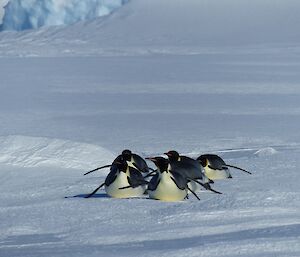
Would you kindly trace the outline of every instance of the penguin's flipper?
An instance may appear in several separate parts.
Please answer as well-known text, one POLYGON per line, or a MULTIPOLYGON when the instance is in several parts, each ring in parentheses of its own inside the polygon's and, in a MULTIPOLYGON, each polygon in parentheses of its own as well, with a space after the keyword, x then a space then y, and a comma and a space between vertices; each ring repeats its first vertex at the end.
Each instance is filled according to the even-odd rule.
POLYGON ((217 191, 211 188, 209 184, 209 183, 202 184, 204 183, 202 183, 197 180, 193 179, 188 179, 197 183, 203 187, 207 190, 211 191, 218 194, 222 194, 222 192, 217 191))
POLYGON ((106 165, 99 167, 90 171, 87 172, 83 175, 86 175, 98 170, 105 168, 111 167, 113 165, 106 165))
POLYGON ((102 184, 93 191, 93 192, 83 198, 89 198, 95 194, 101 187, 105 185, 105 183, 102 184))
POLYGON ((131 185, 132 188, 135 188, 142 185, 148 184, 148 183, 144 178, 141 173, 141 172, 135 169, 130 167, 129 170, 130 175, 128 178, 127 176, 129 185, 131 185))
POLYGON ((200 199, 196 193, 191 189, 187 186, 187 188, 200 202, 200 199))
POLYGON ((244 169, 240 168, 239 167, 227 164, 225 165, 228 167, 229 167, 240 170, 249 174, 253 174, 252 173, 244 169))
POLYGON ((131 188, 133 187, 130 185, 122 187, 118 188, 121 190, 131 188))
POLYGON ((186 189, 187 185, 188 182, 186 178, 185 178, 179 173, 172 171, 171 173, 173 177, 171 177, 171 178, 178 188, 182 190, 186 189))
POLYGON ((160 182, 159 175, 157 172, 151 179, 148 185, 147 189, 151 191, 155 191, 158 186, 160 182))
POLYGON ((110 171, 105 180, 105 184, 108 185, 112 184, 115 180, 117 177, 117 175, 119 171, 117 167, 113 165, 112 166, 111 171, 110 171))
POLYGON ((143 185, 150 183, 147 181, 145 181, 144 184, 136 185, 138 186, 133 186, 131 181, 129 177, 127 177, 128 181, 128 182, 130 185, 118 188, 121 190, 131 188, 133 188, 143 185))
POLYGON ((149 173, 145 176, 144 175, 144 179, 151 176, 155 176, 153 174, 157 172, 157 170, 153 170, 153 171, 149 173))
MULTIPOLYGON (((211 188, 210 186, 209 187, 207 190, 211 191, 212 192, 216 193, 216 194, 222 194, 222 192, 220 192, 211 188)), ((209 185, 209 184, 208 184, 209 185)))

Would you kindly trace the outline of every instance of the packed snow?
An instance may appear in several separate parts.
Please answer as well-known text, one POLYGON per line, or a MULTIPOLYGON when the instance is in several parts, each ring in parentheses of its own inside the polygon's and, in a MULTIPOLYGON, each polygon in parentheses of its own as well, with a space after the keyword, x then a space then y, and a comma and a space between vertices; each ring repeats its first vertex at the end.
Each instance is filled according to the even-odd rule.
POLYGON ((300 257, 300 189, 299 185, 300 123, 300 36, 294 25, 299 23, 299 1, 248 1, 228 0, 222 1, 194 0, 132 0, 112 14, 89 22, 79 22, 70 26, 47 27, 22 32, 6 31, 0 33, 0 221, 0 257, 7 257, 164 256, 247 257, 300 257), (217 153, 228 163, 251 171, 253 176, 231 168, 232 179, 214 182, 213 188, 224 193, 219 195, 203 191, 199 192, 200 202, 192 196, 187 200, 173 203, 150 200, 146 195, 137 199, 112 199, 101 189, 90 199, 83 198, 103 182, 109 170, 105 169, 83 176, 89 170, 110 163, 125 147, 144 157, 159 155, 172 149, 193 158, 205 153, 217 153))

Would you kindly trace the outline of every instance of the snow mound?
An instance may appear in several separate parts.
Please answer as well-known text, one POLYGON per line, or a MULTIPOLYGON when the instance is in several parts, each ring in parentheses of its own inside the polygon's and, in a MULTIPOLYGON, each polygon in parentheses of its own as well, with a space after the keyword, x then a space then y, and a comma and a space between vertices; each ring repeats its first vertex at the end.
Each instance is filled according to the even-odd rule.
POLYGON ((267 148, 263 148, 258 150, 253 154, 260 157, 261 157, 273 155, 278 153, 279 152, 275 149, 271 147, 265 147, 267 148))
POLYGON ((110 14, 113 10, 122 6, 125 0, 49 0, 10 0, 5 9, 5 13, 1 30, 17 30, 17 31, 36 28, 44 26, 62 25, 71 24, 79 21, 95 19, 94 18, 110 14))
POLYGON ((104 165, 113 161, 114 155, 107 150, 99 146, 83 143, 74 142, 65 140, 45 138, 41 137, 13 136, 6 137, 0 137, 0 163, 8 165, 12 165, 24 167, 55 167, 81 169, 84 170, 93 168, 99 165, 104 165))

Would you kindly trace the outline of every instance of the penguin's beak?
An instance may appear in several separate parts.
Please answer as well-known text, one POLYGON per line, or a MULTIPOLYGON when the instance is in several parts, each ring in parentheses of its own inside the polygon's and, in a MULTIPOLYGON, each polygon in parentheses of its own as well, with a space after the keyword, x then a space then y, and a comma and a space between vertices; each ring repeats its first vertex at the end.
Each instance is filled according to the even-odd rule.
POLYGON ((169 157, 170 157, 170 153, 166 152, 164 154, 168 156, 169 157))

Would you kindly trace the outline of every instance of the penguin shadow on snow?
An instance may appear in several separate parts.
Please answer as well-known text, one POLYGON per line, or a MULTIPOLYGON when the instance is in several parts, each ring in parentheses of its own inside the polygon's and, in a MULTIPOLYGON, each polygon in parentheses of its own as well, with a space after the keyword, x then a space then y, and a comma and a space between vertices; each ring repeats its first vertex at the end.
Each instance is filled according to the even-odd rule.
MULTIPOLYGON (((91 198, 112 198, 105 193, 97 193, 99 194, 95 194, 90 197, 91 198)), ((85 198, 90 194, 77 194, 79 195, 69 196, 64 197, 65 199, 76 198, 85 198)))
MULTIPOLYGON (((112 197, 105 193, 98 193, 96 194, 91 195, 93 196, 88 197, 89 198, 101 198, 118 199, 147 199, 148 201, 148 199, 152 200, 151 199, 147 197, 147 194, 143 195, 146 197, 140 196, 142 197, 136 197, 120 198, 116 198, 112 197)), ((80 198, 87 198, 87 195, 88 196, 90 195, 88 194, 77 194, 79 195, 70 196, 66 196, 64 197, 65 199, 80 198)))

